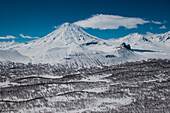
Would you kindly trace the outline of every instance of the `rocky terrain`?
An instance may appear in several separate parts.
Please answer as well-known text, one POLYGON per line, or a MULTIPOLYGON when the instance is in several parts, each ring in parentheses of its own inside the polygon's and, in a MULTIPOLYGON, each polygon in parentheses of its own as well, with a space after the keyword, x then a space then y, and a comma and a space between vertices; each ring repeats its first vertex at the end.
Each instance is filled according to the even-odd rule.
POLYGON ((126 63, 108 66, 85 68, 72 68, 66 65, 36 64, 28 64, 8 62, 0 62, 0 112, 5 113, 11 112, 18 113, 28 112, 41 113, 56 113, 70 112, 77 113, 81 112, 84 113, 88 112, 97 113, 111 113, 109 112, 118 113, 169 113, 170 111, 170 60, 164 59, 150 59, 146 61, 126 62, 126 63))

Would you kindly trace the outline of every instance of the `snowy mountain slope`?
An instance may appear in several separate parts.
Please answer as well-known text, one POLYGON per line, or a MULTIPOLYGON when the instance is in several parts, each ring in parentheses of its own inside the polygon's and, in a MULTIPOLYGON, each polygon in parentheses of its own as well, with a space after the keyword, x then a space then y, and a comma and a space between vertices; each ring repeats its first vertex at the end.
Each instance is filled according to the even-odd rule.
POLYGON ((50 47, 57 47, 66 46, 73 43, 78 44, 82 44, 87 42, 98 41, 103 40, 101 39, 100 39, 89 34, 84 31, 79 27, 73 24, 67 23, 62 24, 58 29, 57 29, 51 33, 44 37, 40 39, 32 41, 33 42, 28 43, 28 46, 34 47, 41 46, 39 47, 47 46, 47 44, 50 44, 50 47))
POLYGON ((146 45, 149 50, 149 48, 154 49, 162 49, 162 48, 170 46, 170 31, 162 34, 156 34, 148 33, 145 35, 140 34, 136 33, 133 33, 126 36, 122 38, 116 39, 112 39, 108 40, 108 43, 112 45, 116 45, 116 44, 118 45, 123 42, 127 43, 125 44, 129 44, 134 48, 146 48, 146 45))
POLYGON ((8 49, 10 50, 0 50, 0 60, 3 61, 7 61, 18 62, 22 62, 26 63, 31 62, 31 59, 28 57, 21 54, 17 51, 13 49, 8 49))
POLYGON ((11 47, 12 46, 16 44, 17 43, 13 40, 10 42, 0 42, 0 49, 5 48, 11 47))
POLYGON ((28 43, 24 44, 20 44, 11 46, 10 48, 13 48, 22 54, 32 59, 32 63, 46 63, 57 64, 55 63, 67 64, 71 66, 92 66, 107 65, 115 63, 124 62, 128 60, 133 60, 140 57, 141 56, 134 53, 135 52, 130 51, 125 48, 116 48, 113 46, 108 45, 105 40, 100 39, 89 34, 84 31, 79 27, 73 24, 65 23, 62 25, 57 29, 43 38, 28 42, 28 43))
POLYGON ((128 50, 125 48, 116 48, 106 47, 102 45, 96 45, 91 47, 86 47, 88 46, 83 47, 82 45, 78 45, 73 43, 68 46, 64 47, 58 47, 47 50, 47 51, 35 56, 33 59, 33 63, 39 63, 39 62, 43 63, 47 63, 56 64, 54 63, 68 64, 73 66, 74 65, 75 67, 84 66, 89 67, 87 66, 105 65, 121 62, 138 58, 140 58, 140 55, 138 55, 132 51, 128 50), (106 50, 98 49, 96 48, 99 47, 101 48, 104 47, 106 50), (108 51, 110 49, 112 50, 108 51), (96 47, 94 46, 98 46, 96 47))
POLYGON ((131 34, 122 38, 118 39, 107 40, 103 40, 89 34, 82 30, 79 26, 72 24, 68 23, 64 23, 64 24, 54 31, 46 36, 42 38, 25 43, 12 44, 8 46, 1 48, 3 50, 7 50, 11 48, 15 49, 17 51, 23 55, 27 56, 31 59, 32 63, 49 63, 54 64, 59 63, 68 65, 73 66, 86 66, 86 67, 90 66, 109 65, 114 63, 118 63, 128 61, 145 59, 154 57, 161 58, 168 58, 170 55, 170 50, 168 49, 170 32, 163 34, 152 34, 142 35, 137 33, 131 34), (124 42, 131 45, 132 50, 119 46, 124 42))
MULTIPOLYGON (((60 50, 56 48, 64 48, 66 49, 58 52, 61 52, 57 54, 62 54, 58 56, 65 57, 61 55, 67 55, 72 51, 76 51, 81 49, 82 47, 80 46, 88 45, 104 43, 103 40, 93 36, 85 32, 79 27, 73 24, 66 23, 62 25, 57 29, 51 33, 44 37, 40 39, 28 42, 27 44, 16 45, 11 47, 11 48, 15 48, 17 50, 21 53, 34 59, 35 57, 40 56, 41 58, 47 53, 54 53, 54 51, 55 49, 56 51, 60 50), (79 48, 74 48, 77 46, 79 48), (53 51, 53 52, 49 52, 52 51, 53 51)), ((35 60, 37 60, 36 58, 35 60)))
POLYGON ((123 42, 127 43, 125 44, 130 44, 132 48, 132 51, 136 52, 138 54, 145 56, 147 58, 170 58, 170 31, 165 33, 160 34, 156 34, 148 33, 145 35, 140 34, 136 33, 131 34, 126 36, 122 38, 116 39, 109 39, 107 43, 114 46, 115 45, 119 45, 123 42))
MULTIPOLYGON (((159 42, 166 43, 170 43, 170 31, 162 34, 155 34, 149 33, 145 36, 150 37, 152 38, 150 39, 152 39, 159 42)), ((169 45, 170 46, 169 44, 166 45, 169 45)))

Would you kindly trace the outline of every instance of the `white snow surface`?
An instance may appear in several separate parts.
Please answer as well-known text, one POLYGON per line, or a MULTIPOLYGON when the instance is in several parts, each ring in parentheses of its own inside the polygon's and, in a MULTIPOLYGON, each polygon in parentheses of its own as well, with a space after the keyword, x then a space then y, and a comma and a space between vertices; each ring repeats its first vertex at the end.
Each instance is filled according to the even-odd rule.
POLYGON ((10 49, 6 50, 0 50, 0 60, 2 61, 6 61, 21 62, 25 62, 26 63, 31 62, 31 59, 28 57, 21 54, 17 51, 13 49, 10 49))
POLYGON ((79 26, 72 24, 68 23, 64 23, 64 24, 54 31, 46 36, 42 38, 38 39, 25 43, 6 42, 0 43, 0 61, 9 61, 26 63, 30 62, 35 63, 46 63, 55 64, 59 63, 77 67, 81 66, 88 67, 93 66, 108 65, 116 63, 119 63, 127 61, 134 61, 143 59, 154 58, 170 58, 170 31, 166 33, 162 34, 154 34, 150 33, 143 35, 136 33, 131 34, 122 38, 116 39, 104 40, 91 35, 82 30, 79 26), (125 48, 119 46, 124 42, 131 45, 132 51, 125 48))

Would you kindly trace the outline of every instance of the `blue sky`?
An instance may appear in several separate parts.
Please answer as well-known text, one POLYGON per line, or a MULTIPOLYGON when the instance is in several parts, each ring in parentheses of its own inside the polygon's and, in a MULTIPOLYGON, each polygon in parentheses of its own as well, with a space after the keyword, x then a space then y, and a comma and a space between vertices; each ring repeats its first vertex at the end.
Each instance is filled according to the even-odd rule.
MULTIPOLYGON (((137 28, 129 28, 121 26, 117 28, 111 29, 104 29, 88 27, 84 28, 84 30, 91 34, 104 39, 117 38, 122 37, 131 33, 137 32, 143 34, 147 32, 158 33, 162 33, 170 31, 170 0, 0 0, 0 37, 1 37, 0 41, 8 41, 12 40, 15 36, 14 40, 18 42, 22 42, 32 40, 31 36, 32 37, 36 37, 32 39, 36 39, 38 37, 42 37, 46 35, 55 30, 54 26, 58 26, 66 22, 72 23, 87 20, 90 18, 95 17, 99 14, 108 15, 116 15, 127 18, 139 18, 145 21, 150 21, 143 24, 137 24, 137 28), (161 24, 156 24, 151 21, 161 22, 161 24), (2 37, 7 37, 7 35, 9 39, 2 39, 2 37), (21 33, 24 36, 20 36, 21 33), (159 28, 162 27, 162 29, 159 28)), ((89 23, 90 25, 94 23, 89 23)))

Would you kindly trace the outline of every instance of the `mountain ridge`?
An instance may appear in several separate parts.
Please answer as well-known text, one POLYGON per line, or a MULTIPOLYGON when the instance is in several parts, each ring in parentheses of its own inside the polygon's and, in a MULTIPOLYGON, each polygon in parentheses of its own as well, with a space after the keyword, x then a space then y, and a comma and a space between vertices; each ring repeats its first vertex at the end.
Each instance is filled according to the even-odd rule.
POLYGON ((0 49, 7 50, 11 48, 23 55, 29 57, 33 63, 46 63, 57 64, 55 63, 70 65, 76 65, 87 66, 109 65, 122 62, 129 61, 133 61, 155 57, 156 54, 159 58, 166 58, 170 56, 168 48, 169 41, 170 31, 166 33, 162 34, 153 34, 143 35, 136 33, 130 34, 122 38, 116 39, 104 40, 91 35, 87 33, 80 27, 76 25, 68 23, 64 23, 58 28, 52 32, 42 38, 27 42, 28 43, 20 43, 14 44, 14 41, 11 45, 5 46, 0 46, 0 49), (129 50, 123 46, 120 48, 116 48, 122 45, 122 43, 128 44, 133 50, 129 50), (159 40, 162 39, 162 41, 159 40))

